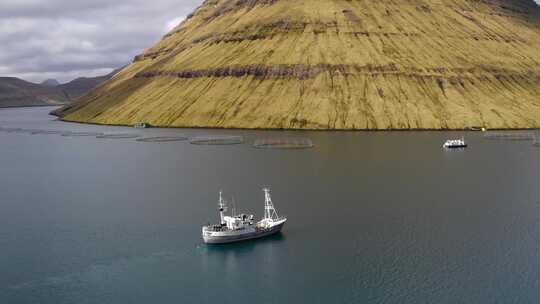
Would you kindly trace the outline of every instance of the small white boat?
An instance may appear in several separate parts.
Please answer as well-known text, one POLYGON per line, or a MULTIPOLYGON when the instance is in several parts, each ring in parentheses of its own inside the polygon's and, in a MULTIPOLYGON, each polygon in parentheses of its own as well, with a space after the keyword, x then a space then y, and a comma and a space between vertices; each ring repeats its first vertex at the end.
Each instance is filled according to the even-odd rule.
POLYGON ((536 134, 534 135, 533 146, 538 147, 540 147, 540 142, 538 142, 536 134))
POLYGON ((443 144, 443 148, 450 149, 461 148, 465 148, 468 146, 466 142, 463 137, 460 139, 452 139, 448 140, 443 144))
POLYGON ((133 125, 134 128, 139 129, 144 129, 149 128, 152 126, 148 123, 142 122, 138 123, 137 123, 133 125))

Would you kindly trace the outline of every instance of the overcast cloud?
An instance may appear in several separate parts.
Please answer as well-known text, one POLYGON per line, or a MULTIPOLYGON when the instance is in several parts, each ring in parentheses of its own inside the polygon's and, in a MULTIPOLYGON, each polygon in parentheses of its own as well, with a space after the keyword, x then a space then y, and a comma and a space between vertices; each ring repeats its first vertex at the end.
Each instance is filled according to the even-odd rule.
POLYGON ((88 1, 67 0, 0 0, 0 76, 13 76, 36 82, 51 78, 64 82, 80 76, 95 76, 105 74, 130 62, 133 57, 159 40, 168 30, 177 25, 203 1, 201 0, 95 0, 88 1))
POLYGON ((182 21, 186 15, 192 12, 204 0, 90 0, 86 1, 72 0, 0 0, 0 76, 13 76, 36 82, 51 78, 64 82, 80 76, 95 76, 105 74, 130 62, 133 57, 159 40, 163 34, 182 21))

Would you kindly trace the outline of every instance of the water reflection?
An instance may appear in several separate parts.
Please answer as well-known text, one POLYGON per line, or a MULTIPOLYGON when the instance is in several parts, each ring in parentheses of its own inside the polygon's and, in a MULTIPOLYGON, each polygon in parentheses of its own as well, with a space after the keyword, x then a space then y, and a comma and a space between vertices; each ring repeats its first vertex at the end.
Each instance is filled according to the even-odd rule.
POLYGON ((244 255, 252 253, 255 249, 264 247, 264 249, 269 250, 278 245, 286 240, 286 236, 281 232, 264 238, 240 242, 236 243, 224 244, 221 245, 217 244, 206 244, 202 245, 203 249, 202 251, 204 255, 211 257, 228 257, 232 256, 236 258, 240 258, 244 255))
MULTIPOLYGON (((254 283, 245 277, 244 273, 264 273, 264 277, 272 281, 274 280, 279 281, 277 272, 279 271, 280 252, 282 253, 286 238, 281 232, 272 236, 260 239, 222 245, 200 245, 200 274, 206 281, 218 277, 223 284, 227 285, 225 289, 234 289, 237 283, 242 285, 254 283)), ((209 288, 215 283, 209 282, 209 288)))

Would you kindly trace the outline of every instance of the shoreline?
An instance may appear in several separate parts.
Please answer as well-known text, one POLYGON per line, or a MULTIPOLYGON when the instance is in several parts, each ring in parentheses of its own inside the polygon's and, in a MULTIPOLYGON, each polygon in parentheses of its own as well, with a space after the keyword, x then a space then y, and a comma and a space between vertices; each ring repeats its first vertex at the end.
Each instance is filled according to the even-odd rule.
MULTIPOLYGON (((211 127, 199 126, 185 126, 173 127, 153 126, 149 129, 190 129, 213 130, 227 130, 250 131, 284 131, 307 132, 435 132, 445 132, 456 131, 478 132, 483 133, 493 131, 533 131, 540 130, 540 127, 536 128, 500 128, 486 129, 485 131, 479 130, 472 130, 473 127, 458 129, 438 129, 434 128, 430 129, 429 128, 417 129, 308 129, 267 128, 228 128, 215 126, 211 127)), ((105 126, 124 127, 129 127, 134 128, 133 125, 123 124, 110 124, 90 122, 84 122, 67 120, 51 113, 50 115, 57 117, 58 120, 64 122, 85 125, 105 126)))
POLYGON ((38 105, 20 106, 0 106, 0 110, 5 109, 16 109, 20 108, 21 109, 32 108, 36 108, 53 107, 62 107, 66 105, 67 104, 59 104, 57 105, 38 105))

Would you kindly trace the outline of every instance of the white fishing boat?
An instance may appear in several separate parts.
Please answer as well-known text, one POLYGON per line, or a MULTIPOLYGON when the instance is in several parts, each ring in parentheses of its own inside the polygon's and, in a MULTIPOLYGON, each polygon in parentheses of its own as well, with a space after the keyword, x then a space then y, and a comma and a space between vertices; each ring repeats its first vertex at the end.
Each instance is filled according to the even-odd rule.
POLYGON ((208 244, 222 244, 242 241, 265 237, 280 232, 284 225, 287 219, 278 215, 270 196, 270 190, 266 188, 263 190, 265 194, 265 199, 264 216, 259 222, 254 223, 254 216, 250 214, 241 214, 237 215, 234 213, 230 216, 224 215, 227 210, 227 205, 220 191, 219 196, 219 202, 220 224, 203 226, 202 231, 202 237, 204 242, 208 244))

